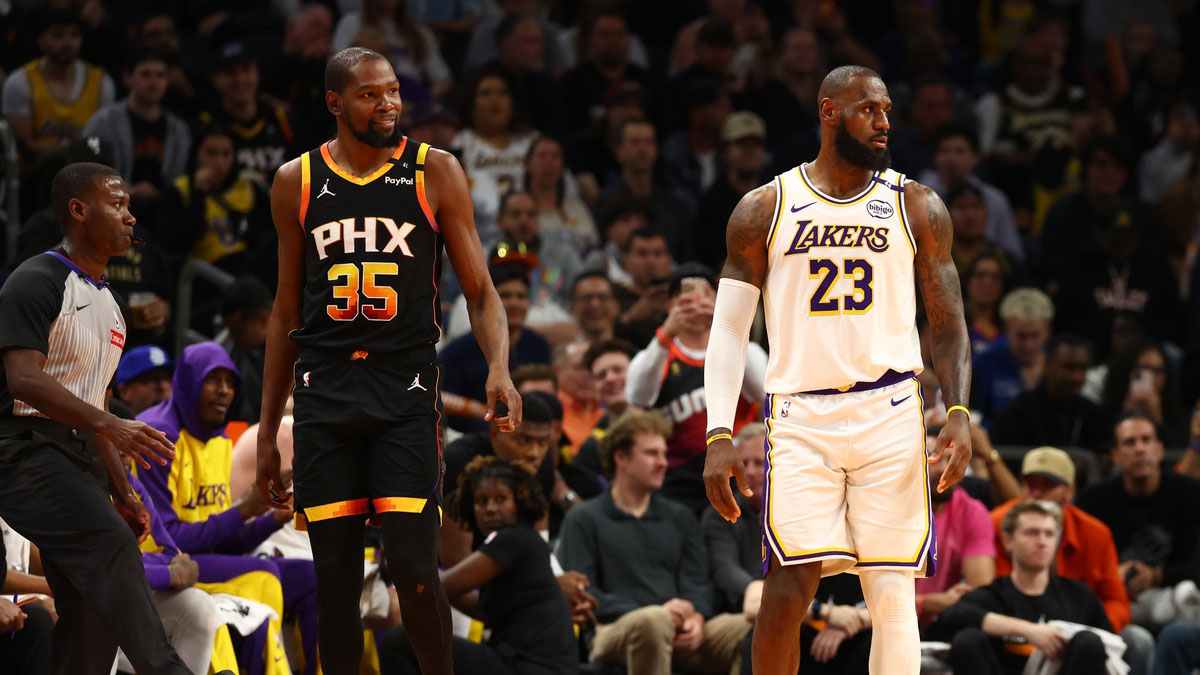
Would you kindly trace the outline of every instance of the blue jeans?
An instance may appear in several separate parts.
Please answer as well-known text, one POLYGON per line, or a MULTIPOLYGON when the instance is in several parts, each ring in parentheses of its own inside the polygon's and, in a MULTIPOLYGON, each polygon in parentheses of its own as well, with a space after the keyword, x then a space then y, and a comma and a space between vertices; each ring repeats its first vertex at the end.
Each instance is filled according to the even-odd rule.
POLYGON ((1191 675, 1193 668, 1200 666, 1200 625, 1175 623, 1166 627, 1158 636, 1155 658, 1152 671, 1153 675, 1191 675))

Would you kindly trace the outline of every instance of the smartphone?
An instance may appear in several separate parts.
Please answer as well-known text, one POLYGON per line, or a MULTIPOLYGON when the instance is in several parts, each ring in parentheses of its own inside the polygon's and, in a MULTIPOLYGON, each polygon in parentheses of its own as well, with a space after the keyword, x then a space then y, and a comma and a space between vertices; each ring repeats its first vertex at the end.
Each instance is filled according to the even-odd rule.
POLYGON ((703 295, 707 293, 710 288, 708 280, 702 277, 687 277, 681 280, 680 290, 681 294, 691 294, 703 295))

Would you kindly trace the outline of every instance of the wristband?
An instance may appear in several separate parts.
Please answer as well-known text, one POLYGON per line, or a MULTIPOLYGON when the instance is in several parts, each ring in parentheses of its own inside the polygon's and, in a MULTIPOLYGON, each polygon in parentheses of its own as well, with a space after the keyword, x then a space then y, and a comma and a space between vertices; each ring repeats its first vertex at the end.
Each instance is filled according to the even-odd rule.
POLYGON ((951 412, 957 410, 962 410, 967 417, 969 422, 971 418, 970 412, 967 408, 961 405, 956 405, 950 407, 947 411, 947 419, 951 412))
POLYGON ((706 447, 711 445, 714 442, 721 439, 728 439, 732 440, 731 434, 722 433, 720 434, 715 434, 707 438, 706 439, 706 447))
POLYGON ((666 349, 670 349, 674 340, 666 334, 665 330, 660 326, 655 333, 655 337, 661 346, 666 349))

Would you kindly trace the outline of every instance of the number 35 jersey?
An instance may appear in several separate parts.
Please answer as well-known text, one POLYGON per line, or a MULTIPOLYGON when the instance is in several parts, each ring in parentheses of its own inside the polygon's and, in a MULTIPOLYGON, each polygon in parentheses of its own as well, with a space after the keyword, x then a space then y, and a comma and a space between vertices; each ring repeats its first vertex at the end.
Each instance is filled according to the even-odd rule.
POLYGON ((861 194, 841 201, 817 191, 801 165, 775 178, 777 197, 775 218, 768 235, 768 264, 763 290, 766 324, 770 345, 765 387, 767 394, 785 394, 848 387, 861 382, 874 382, 890 370, 921 372, 922 360, 916 322, 916 294, 914 272, 915 243, 904 208, 904 176, 890 169, 876 174, 861 194))
POLYGON ((328 143, 301 156, 302 182, 299 219, 306 236, 305 251, 306 274, 302 307, 303 326, 291 335, 302 347, 393 352, 438 342, 441 334, 440 301, 438 295, 443 240, 425 194, 424 164, 430 145, 403 139, 389 160, 369 176, 357 177, 335 164, 328 143))

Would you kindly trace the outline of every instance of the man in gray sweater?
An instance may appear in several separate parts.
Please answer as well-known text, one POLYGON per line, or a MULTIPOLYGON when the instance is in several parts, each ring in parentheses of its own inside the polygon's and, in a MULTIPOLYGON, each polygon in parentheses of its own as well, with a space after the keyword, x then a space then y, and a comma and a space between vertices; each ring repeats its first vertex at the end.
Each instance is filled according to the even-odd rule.
POLYGON ((654 675, 671 672, 672 667, 700 673, 728 673, 750 624, 741 613, 712 616, 713 588, 709 579, 707 555, 698 521, 688 508, 657 495, 666 471, 666 437, 672 427, 657 411, 627 413, 610 428, 600 445, 602 464, 612 479, 611 489, 571 510, 563 523, 556 551, 563 566, 586 574, 598 603, 596 632, 590 654, 590 662, 613 662, 625 665, 631 675, 654 675))

